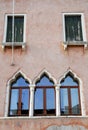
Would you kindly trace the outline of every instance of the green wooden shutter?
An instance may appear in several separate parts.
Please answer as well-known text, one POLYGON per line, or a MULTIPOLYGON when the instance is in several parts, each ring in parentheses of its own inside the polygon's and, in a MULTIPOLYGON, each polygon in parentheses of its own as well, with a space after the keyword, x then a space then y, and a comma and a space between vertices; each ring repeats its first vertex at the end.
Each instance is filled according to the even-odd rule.
POLYGON ((16 18, 15 16, 14 29, 14 41, 17 42, 23 42, 23 35, 24 31, 23 33, 24 29, 23 31, 24 21, 24 17, 22 16, 17 16, 16 18))
POLYGON ((7 29, 6 38, 6 42, 11 42, 12 40, 12 16, 8 16, 7 19, 7 29))
MULTIPOLYGON (((23 42, 23 38, 24 28, 24 17, 22 16, 15 16, 14 19, 14 42, 23 42)), ((6 38, 6 42, 12 42, 12 16, 8 16, 7 23, 7 29, 6 38)))
POLYGON ((81 16, 79 15, 75 16, 65 16, 65 31, 66 37, 66 41, 83 41, 82 30, 81 20, 81 16))

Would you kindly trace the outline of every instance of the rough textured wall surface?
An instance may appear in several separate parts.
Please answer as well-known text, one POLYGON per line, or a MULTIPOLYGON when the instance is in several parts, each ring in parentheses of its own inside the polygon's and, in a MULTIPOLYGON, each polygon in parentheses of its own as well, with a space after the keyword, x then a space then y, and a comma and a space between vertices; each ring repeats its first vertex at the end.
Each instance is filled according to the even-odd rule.
POLYGON ((49 130, 80 130, 78 129, 83 130, 87 130, 85 128, 81 126, 76 126, 78 125, 74 126, 75 125, 71 126, 59 126, 61 127, 57 126, 51 126, 48 128, 46 129, 49 130))
MULTIPOLYGON (((64 37, 63 34, 63 13, 83 13, 85 22, 86 37, 88 40, 88 1, 86 0, 75 0, 77 1, 71 0, 26 0, 28 1, 22 0, 15 0, 15 6, 14 4, 15 13, 18 14, 26 14, 26 48, 23 52, 21 48, 15 48, 13 58, 14 56, 14 66, 11 66, 12 53, 12 49, 11 48, 7 48, 3 51, 1 45, 3 41, 4 36, 5 20, 5 15, 7 14, 11 14, 12 12, 12 0, 0 0, 0 116, 3 117, 5 112, 5 107, 7 83, 10 78, 19 70, 21 70, 28 77, 33 81, 34 78, 37 77, 42 70, 45 69, 50 72, 57 81, 58 82, 60 77, 64 74, 64 72, 68 70, 68 68, 72 69, 78 76, 82 81, 82 86, 83 90, 82 92, 85 100, 84 100, 86 115, 88 115, 88 70, 88 49, 85 50, 84 47, 80 46, 74 46, 68 47, 66 51, 64 49, 63 45, 62 45, 64 37)), ((85 126, 88 130, 88 120, 87 118, 79 119, 81 120, 75 118, 71 119, 65 118, 63 124, 63 118, 59 118, 61 119, 44 119, 43 121, 40 119, 35 119, 27 120, 29 119, 24 120, 20 119, 9 119, 5 120, 1 119, 0 122, 0 129, 6 130, 13 129, 11 130, 19 129, 25 130, 23 129, 27 128, 30 130, 43 130, 47 129, 48 125, 60 125, 60 126, 64 124, 67 125, 80 125, 85 126)))
POLYGON ((68 130, 88 130, 88 118, 73 118, 75 117, 71 118, 63 117, 61 118, 30 118, 32 119, 24 118, 21 119, 21 118, 16 119, 18 118, 8 119, 0 119, 0 129, 7 130, 11 129, 14 130, 26 130, 24 129, 32 130, 36 130, 34 129, 38 130, 65 130, 63 129, 68 130), (53 129, 52 128, 53 126, 53 129))

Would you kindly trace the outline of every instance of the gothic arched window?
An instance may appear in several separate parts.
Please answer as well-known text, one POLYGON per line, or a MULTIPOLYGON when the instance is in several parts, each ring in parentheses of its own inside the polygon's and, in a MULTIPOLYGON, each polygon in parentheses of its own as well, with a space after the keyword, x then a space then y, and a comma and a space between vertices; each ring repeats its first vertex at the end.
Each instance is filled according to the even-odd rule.
POLYGON ((11 84, 10 90, 10 94, 9 109, 9 116, 25 116, 29 115, 29 85, 28 81, 25 80, 22 76, 18 76, 15 81, 14 80, 11 84))
POLYGON ((61 115, 80 115, 81 113, 80 97, 79 86, 79 84, 77 80, 75 80, 73 76, 69 74, 67 75, 66 76, 61 82, 60 93, 60 103, 61 115))
POLYGON ((41 76, 40 81, 39 79, 36 83, 35 93, 34 100, 34 115, 37 116, 37 115, 40 116, 55 115, 55 89, 53 81, 52 81, 44 74, 45 75, 41 76))

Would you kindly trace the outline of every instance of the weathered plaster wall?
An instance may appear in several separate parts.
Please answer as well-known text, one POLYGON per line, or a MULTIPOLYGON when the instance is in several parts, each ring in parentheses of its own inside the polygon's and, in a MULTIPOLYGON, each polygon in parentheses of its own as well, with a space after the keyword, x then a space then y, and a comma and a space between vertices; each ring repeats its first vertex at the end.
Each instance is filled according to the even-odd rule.
MULTIPOLYGON (((63 13, 82 13, 84 14, 86 33, 86 37, 88 40, 88 1, 86 0, 79 0, 73 1, 75 0, 26 0, 28 1, 22 0, 15 0, 15 13, 20 14, 26 14, 26 48, 23 52, 21 48, 14 49, 14 61, 15 65, 11 67, 12 51, 10 47, 10 49, 6 48, 3 52, 1 45, 0 45, 0 116, 4 116, 5 108, 6 92, 7 82, 14 74, 15 73, 19 70, 20 70, 26 74, 31 80, 32 81, 44 68, 50 72, 57 81, 58 82, 60 78, 69 67, 71 69, 79 76, 83 83, 83 93, 85 101, 84 102, 86 110, 86 115, 88 115, 88 83, 88 49, 86 50, 85 51, 83 47, 70 47, 65 51, 62 44, 63 42, 63 21, 62 17, 63 13)), ((0 44, 1 44, 2 44, 4 35, 5 15, 6 14, 12 13, 12 0, 0 0, 0 44)), ((24 121, 25 125, 22 126, 22 130, 26 127, 30 127, 29 130, 34 129, 35 126, 37 130, 41 126, 37 124, 40 119, 37 122, 36 118, 34 122, 31 118, 30 123, 28 119, 26 124, 26 121, 22 120, 21 123, 24 121)), ((2 125, 0 125, 1 129, 3 128, 8 130, 10 126, 7 124, 11 123, 10 124, 10 125, 14 122, 16 122, 19 120, 10 120, 6 121, 2 120, 2 125)), ((78 123, 79 125, 82 124, 88 127, 87 125, 88 119, 86 119, 86 124, 83 120, 78 123)), ((69 118, 69 123, 67 124, 74 124, 75 120, 79 121, 78 120, 73 118, 71 121, 69 118)), ((55 119, 55 123, 60 121, 62 123, 63 118, 58 119, 55 119)), ((49 119, 49 126, 52 122, 52 125, 54 121, 53 119, 49 119)), ((45 124, 47 123, 47 120, 44 120, 45 124)), ((42 123, 43 126, 43 122, 40 121, 40 125, 42 123)), ((45 129, 46 125, 42 128, 45 129)), ((14 127, 13 130, 15 129, 14 127)))

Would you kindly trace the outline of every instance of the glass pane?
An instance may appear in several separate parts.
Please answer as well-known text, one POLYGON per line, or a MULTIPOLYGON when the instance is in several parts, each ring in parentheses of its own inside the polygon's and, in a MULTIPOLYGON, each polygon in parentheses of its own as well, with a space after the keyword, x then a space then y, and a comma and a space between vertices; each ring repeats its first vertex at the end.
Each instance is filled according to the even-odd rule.
POLYGON ((79 15, 76 16, 72 15, 74 16, 71 15, 69 16, 65 16, 65 29, 66 37, 66 41, 83 41, 82 30, 81 20, 81 16, 79 15))
POLYGON ((40 80, 41 81, 37 82, 37 86, 53 86, 53 82, 49 80, 49 78, 48 77, 44 75, 40 80))
POLYGON ((47 109, 55 109, 55 94, 54 89, 46 89, 46 99, 47 105, 47 109))
POLYGON ((42 109, 43 109, 43 89, 36 89, 35 94, 35 100, 34 109, 39 109, 37 110, 42 109))
POLYGON ((23 77, 19 77, 16 81, 12 83, 12 87, 19 86, 17 87, 21 86, 21 87, 25 86, 29 86, 29 84, 23 77))
POLYGON ((22 102, 22 107, 21 114, 24 115, 28 115, 29 113, 29 89, 22 89, 22 99, 21 104, 22 102))
POLYGON ((61 82, 61 86, 78 86, 78 83, 75 81, 74 80, 71 76, 68 75, 64 80, 64 81, 61 82))
POLYGON ((61 87, 60 92, 60 101, 61 113, 62 115, 67 114, 69 114, 69 110, 67 109, 69 109, 68 100, 68 93, 67 88, 62 89, 61 87))
POLYGON ((22 89, 22 111, 23 109, 26 110, 27 109, 28 111, 29 107, 29 90, 27 89, 22 89))
POLYGON ((18 105, 17 107, 18 103, 19 91, 15 89, 14 89, 12 90, 11 91, 11 95, 10 108, 10 115, 14 115, 17 114, 18 105))
POLYGON ((52 88, 48 89, 47 87, 46 92, 46 104, 47 114, 55 114, 55 93, 54 88, 50 89, 52 88))
POLYGON ((78 92, 78 88, 71 88, 71 98, 72 110, 72 114, 80 114, 80 110, 79 99, 78 92))

